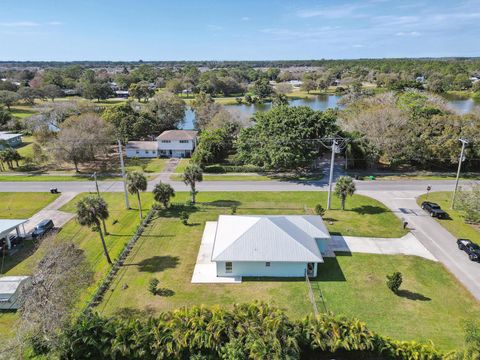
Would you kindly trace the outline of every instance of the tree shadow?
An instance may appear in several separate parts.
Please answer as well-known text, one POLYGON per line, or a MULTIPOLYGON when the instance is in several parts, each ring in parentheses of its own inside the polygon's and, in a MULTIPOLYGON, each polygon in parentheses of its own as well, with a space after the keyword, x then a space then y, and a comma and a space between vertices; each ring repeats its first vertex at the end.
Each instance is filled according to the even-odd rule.
POLYGON ((162 208, 158 210, 158 213, 159 217, 178 218, 182 212, 187 212, 189 215, 198 211, 200 210, 194 205, 175 204, 171 204, 168 208, 162 208))
POLYGON ((423 294, 418 293, 409 291, 410 290, 400 289, 402 290, 397 290, 399 291, 395 294, 401 297, 406 298, 410 300, 419 301, 431 301, 432 299, 423 295, 423 294))
POLYGON ((369 214, 370 215, 379 214, 387 212, 388 211, 384 208, 377 206, 367 205, 364 205, 362 206, 350 209, 352 210, 349 210, 357 213, 363 215, 369 214))
POLYGON ((175 293, 173 290, 166 288, 160 288, 158 289, 157 290, 156 295, 164 297, 170 297, 176 294, 175 293))
POLYGON ((211 202, 207 202, 201 203, 204 205, 216 207, 230 207, 235 206, 237 207, 241 205, 241 203, 240 201, 232 200, 216 200, 211 202))
POLYGON ((161 272, 167 269, 174 268, 178 267, 179 261, 179 257, 175 256, 154 256, 143 260, 137 263, 130 263, 122 265, 124 266, 137 266, 140 272, 145 272, 151 272, 149 273, 161 272))

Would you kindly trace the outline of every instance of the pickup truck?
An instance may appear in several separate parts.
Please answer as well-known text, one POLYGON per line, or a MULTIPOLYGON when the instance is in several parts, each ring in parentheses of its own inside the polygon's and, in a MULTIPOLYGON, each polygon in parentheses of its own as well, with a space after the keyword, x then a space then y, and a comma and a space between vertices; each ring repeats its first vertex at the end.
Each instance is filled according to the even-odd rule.
POLYGON ((427 201, 423 201, 420 207, 429 213, 431 217, 436 217, 440 219, 442 219, 447 218, 448 214, 443 210, 441 208, 438 204, 431 202, 427 201))
POLYGON ((471 240, 467 239, 459 239, 458 238, 457 243, 459 249, 466 252, 469 257, 470 260, 480 262, 480 246, 472 242, 471 240))

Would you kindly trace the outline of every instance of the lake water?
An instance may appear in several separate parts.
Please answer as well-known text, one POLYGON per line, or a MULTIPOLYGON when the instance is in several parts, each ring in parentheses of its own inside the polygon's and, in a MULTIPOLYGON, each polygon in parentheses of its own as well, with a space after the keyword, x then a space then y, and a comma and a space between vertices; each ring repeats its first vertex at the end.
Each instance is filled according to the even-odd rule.
MULTIPOLYGON (((319 95, 313 98, 289 100, 290 106, 308 106, 315 110, 325 110, 329 108, 342 107, 337 103, 342 96, 332 95, 319 95)), ((480 102, 475 101, 472 99, 465 99, 449 96, 444 96, 448 106, 453 110, 461 114, 465 114, 476 109, 480 111, 480 102)), ((266 103, 262 104, 256 104, 248 105, 244 104, 226 105, 225 108, 230 111, 239 113, 242 116, 250 116, 259 111, 267 111, 272 107, 271 103, 266 103)), ((193 129, 195 116, 194 112, 189 108, 186 113, 184 125, 181 127, 184 129, 193 129)))

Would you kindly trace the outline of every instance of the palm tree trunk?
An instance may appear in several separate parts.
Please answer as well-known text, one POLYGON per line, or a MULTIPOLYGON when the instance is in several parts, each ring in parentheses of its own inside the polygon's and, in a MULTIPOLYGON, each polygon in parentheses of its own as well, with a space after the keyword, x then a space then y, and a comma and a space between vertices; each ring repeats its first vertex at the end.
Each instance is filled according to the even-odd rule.
POLYGON ((140 220, 141 222, 143 217, 142 213, 141 200, 140 196, 140 192, 138 191, 137 192, 138 204, 139 208, 140 220))
POLYGON ((342 196, 341 200, 341 204, 342 210, 346 210, 345 209, 346 196, 342 196))
POLYGON ((196 198, 196 188, 195 183, 192 183, 191 186, 191 196, 192 204, 195 204, 196 198))
POLYGON ((108 230, 107 232, 106 224, 104 219, 102 219, 102 223, 105 236, 106 235, 108 235, 108 230))
POLYGON ((106 245, 104 237, 99 223, 97 223, 97 226, 98 230, 101 240, 104 251, 104 253, 106 257, 108 263, 111 264, 112 264, 112 262, 109 255, 106 245))

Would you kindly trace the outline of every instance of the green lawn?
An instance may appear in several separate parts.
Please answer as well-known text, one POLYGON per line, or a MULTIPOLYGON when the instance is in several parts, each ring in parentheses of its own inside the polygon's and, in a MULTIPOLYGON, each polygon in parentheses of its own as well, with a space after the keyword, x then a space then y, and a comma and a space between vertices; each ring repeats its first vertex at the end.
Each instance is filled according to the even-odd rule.
MULTIPOLYGON (((428 200, 439 204, 449 215, 450 219, 445 219, 439 220, 435 218, 438 222, 457 238, 467 238, 475 242, 480 244, 480 228, 465 223, 462 212, 460 211, 451 209, 452 192, 431 192, 428 197, 428 200)), ((417 199, 418 204, 426 200, 426 193, 417 199)))
MULTIPOLYGON (((136 245, 98 309, 105 314, 112 314, 122 308, 161 311, 194 305, 228 305, 256 300, 266 301, 285 309, 290 316, 299 318, 311 313, 312 309, 308 299, 306 284, 303 279, 246 279, 240 284, 190 284, 205 221, 216 220, 219 214, 230 214, 230 206, 237 205, 237 214, 299 214, 310 213, 317 200, 325 201, 325 194, 293 192, 279 193, 200 193, 198 197, 199 204, 191 213, 188 227, 178 220, 178 210, 163 211, 151 224, 136 245), (154 277, 160 280, 160 288, 167 290, 168 296, 153 296, 147 290, 148 282, 154 277)), ((353 254, 344 254, 335 259, 327 259, 325 264, 320 266, 319 275, 312 283, 321 312, 326 310, 320 300, 318 287, 322 288, 327 310, 354 316, 368 323, 372 329, 400 339, 425 341, 431 339, 444 350, 462 346, 461 320, 469 316, 477 318, 480 312, 479 306, 468 293, 440 264, 415 257, 353 254), (385 275, 397 270, 402 271, 404 278, 403 290, 398 297, 391 293, 385 285, 385 275)), ((366 197, 355 196, 348 204, 350 211, 332 210, 325 217, 338 220, 328 227, 333 232, 340 232, 346 235, 399 236, 403 231, 396 217, 375 201, 366 197)), ((177 194, 176 200, 186 200, 187 193, 177 194)), ((336 198, 333 203, 334 208, 339 208, 336 198)))
POLYGON ((51 194, 46 192, 38 193, 33 192, 31 193, 4 193, 0 192, 0 218, 7 219, 22 219, 29 218, 57 198, 60 194, 51 194))
MULTIPOLYGON (((93 181, 90 175, 62 175, 36 174, 30 173, 27 175, 0 175, 0 182, 52 182, 75 181, 93 181)), ((121 180, 121 177, 117 176, 99 176, 96 178, 100 181, 109 180, 121 180)))
POLYGON ((127 172, 138 171, 148 173, 158 173, 163 171, 169 159, 153 158, 151 159, 126 159, 125 167, 127 172))
POLYGON ((179 174, 183 174, 185 170, 185 168, 189 165, 190 161, 190 159, 187 159, 183 158, 182 160, 181 158, 176 168, 175 169, 175 173, 179 174))

